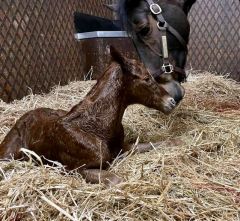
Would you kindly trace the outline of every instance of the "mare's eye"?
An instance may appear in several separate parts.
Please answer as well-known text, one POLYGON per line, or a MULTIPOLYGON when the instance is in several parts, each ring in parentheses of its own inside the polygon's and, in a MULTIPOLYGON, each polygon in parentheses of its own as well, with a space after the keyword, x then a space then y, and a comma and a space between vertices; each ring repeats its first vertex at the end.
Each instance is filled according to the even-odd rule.
POLYGON ((145 36, 148 34, 149 34, 150 30, 150 27, 146 26, 147 27, 142 28, 139 32, 140 35, 145 36))

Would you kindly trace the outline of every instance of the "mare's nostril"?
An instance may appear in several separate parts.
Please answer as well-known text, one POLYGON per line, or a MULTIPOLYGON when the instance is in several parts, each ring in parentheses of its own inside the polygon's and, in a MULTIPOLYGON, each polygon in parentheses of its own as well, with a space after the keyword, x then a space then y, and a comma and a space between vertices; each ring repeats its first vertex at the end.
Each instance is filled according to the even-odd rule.
POLYGON ((178 104, 182 99, 182 97, 178 96, 175 97, 175 102, 178 104))

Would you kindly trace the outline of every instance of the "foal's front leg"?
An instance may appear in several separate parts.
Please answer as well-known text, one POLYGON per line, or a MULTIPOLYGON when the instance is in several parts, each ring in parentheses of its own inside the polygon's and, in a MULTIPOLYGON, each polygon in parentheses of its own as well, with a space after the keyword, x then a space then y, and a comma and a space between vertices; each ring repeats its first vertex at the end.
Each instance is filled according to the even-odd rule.
POLYGON ((120 183, 124 181, 124 179, 111 172, 105 170, 95 169, 85 169, 80 172, 83 177, 84 177, 87 182, 94 183, 103 183, 107 186, 113 186, 120 183))
POLYGON ((59 161, 66 165, 69 170, 79 168, 78 170, 82 176, 86 179, 87 182, 93 183, 97 183, 101 182, 109 186, 117 184, 124 180, 115 174, 106 170, 109 164, 112 160, 112 154, 109 149, 105 141, 101 138, 93 134, 86 132, 78 127, 80 126, 60 122, 56 127, 55 137, 58 138, 59 161))
POLYGON ((125 144, 124 147, 123 152, 132 151, 136 152, 137 153, 142 153, 147 152, 154 149, 159 147, 174 146, 178 146, 184 144, 183 140, 182 140, 178 138, 173 138, 166 141, 162 141, 151 143, 147 143, 129 144, 125 144))
POLYGON ((162 142, 158 142, 154 143, 146 143, 130 144, 125 144, 124 147, 123 152, 133 151, 137 153, 144 153, 154 149, 154 148, 159 146, 164 143, 162 142))

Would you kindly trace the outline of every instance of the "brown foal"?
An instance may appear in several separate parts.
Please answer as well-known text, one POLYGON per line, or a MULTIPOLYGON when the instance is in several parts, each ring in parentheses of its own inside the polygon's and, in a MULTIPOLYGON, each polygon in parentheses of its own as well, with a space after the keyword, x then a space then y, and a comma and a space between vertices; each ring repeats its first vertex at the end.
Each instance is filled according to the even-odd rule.
POLYGON ((0 146, 0 158, 4 159, 13 157, 17 160, 25 156, 20 148, 32 150, 40 156, 52 160, 61 162, 66 168, 70 170, 78 168, 80 172, 88 182, 96 183, 100 181, 106 184, 115 184, 121 182, 121 178, 106 170, 109 164, 124 148, 124 130, 121 122, 124 112, 128 105, 139 103, 166 113, 170 113, 176 105, 174 98, 159 84, 152 77, 141 63, 124 57, 112 47, 110 47, 112 61, 110 65, 84 99, 77 104, 68 112, 61 110, 56 110, 45 108, 36 109, 28 112, 21 117, 6 136, 0 146))

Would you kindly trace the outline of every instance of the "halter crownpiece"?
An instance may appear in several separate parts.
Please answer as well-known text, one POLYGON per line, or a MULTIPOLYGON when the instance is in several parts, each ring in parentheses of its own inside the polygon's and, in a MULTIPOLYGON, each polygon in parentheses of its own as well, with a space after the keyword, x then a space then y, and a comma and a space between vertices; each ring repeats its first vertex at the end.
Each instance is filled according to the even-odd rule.
POLYGON ((158 3, 156 3, 152 0, 145 0, 148 4, 150 8, 151 13, 157 16, 158 23, 163 24, 162 26, 165 26, 169 32, 175 36, 185 49, 187 49, 187 44, 186 42, 178 32, 176 29, 169 25, 165 19, 162 14, 162 10, 163 11, 161 7, 158 3))

